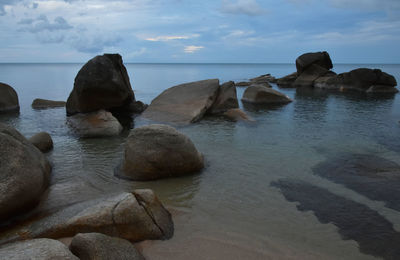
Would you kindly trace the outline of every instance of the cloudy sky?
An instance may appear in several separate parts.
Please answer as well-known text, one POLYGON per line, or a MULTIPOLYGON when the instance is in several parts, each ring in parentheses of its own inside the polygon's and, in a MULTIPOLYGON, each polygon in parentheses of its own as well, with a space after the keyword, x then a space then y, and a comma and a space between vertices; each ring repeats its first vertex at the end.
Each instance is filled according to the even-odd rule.
POLYGON ((0 62, 83 62, 98 54, 119 52, 123 57, 125 62, 213 62, 292 63, 297 56, 305 52, 327 50, 335 63, 400 63, 400 0, 120 0, 116 1, 100 0, 0 0, 0 62))

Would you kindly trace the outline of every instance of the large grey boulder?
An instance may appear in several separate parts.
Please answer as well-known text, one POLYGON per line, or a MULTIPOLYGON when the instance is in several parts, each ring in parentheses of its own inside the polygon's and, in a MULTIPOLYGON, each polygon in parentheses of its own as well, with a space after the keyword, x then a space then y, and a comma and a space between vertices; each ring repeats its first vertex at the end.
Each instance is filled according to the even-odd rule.
POLYGON ((296 66, 297 72, 299 75, 305 71, 308 67, 314 64, 326 69, 327 70, 333 69, 333 65, 331 59, 329 55, 325 50, 324 52, 306 53, 300 56, 296 59, 296 66))
POLYGON ((398 91, 395 87, 397 84, 396 80, 393 76, 381 71, 380 69, 359 68, 348 72, 339 74, 335 76, 328 77, 324 77, 315 81, 314 86, 318 88, 335 89, 343 91, 350 90, 354 90, 371 93, 382 92, 388 92, 395 93, 398 91))
POLYGON ((58 107, 64 107, 66 106, 66 102, 64 101, 56 101, 43 99, 37 98, 32 103, 32 108, 37 109, 53 108, 58 107))
POLYGON ((126 142, 124 158, 122 164, 116 170, 116 175, 127 179, 143 181, 169 177, 179 176, 200 171, 204 166, 203 156, 196 148, 189 138, 172 127, 165 125, 149 125, 132 130, 126 142))
POLYGON ((100 197, 96 199, 82 202, 67 207, 45 216, 37 220, 24 223, 0 235, 0 244, 16 241, 26 238, 55 238, 72 237, 79 233, 102 233, 111 236, 123 238, 134 242, 139 241, 153 239, 168 239, 172 237, 173 233, 173 222, 170 214, 163 206, 152 190, 136 190, 131 193, 122 193, 100 197))
POLYGON ((219 91, 218 95, 215 102, 214 103, 211 108, 210 108, 208 113, 213 114, 218 114, 223 113, 228 110, 231 109, 237 108, 239 107, 235 83, 232 80, 221 85, 219 91))
POLYGON ((193 123, 200 120, 214 103, 217 97, 219 88, 219 79, 211 79, 209 80, 205 80, 183 84, 169 88, 163 92, 153 100, 149 106, 144 112, 142 116, 153 121, 176 124, 186 124, 193 123))
POLYGON ((0 246, 0 259, 5 260, 79 260, 79 258, 72 254, 66 246, 62 243, 56 240, 41 238, 43 239, 36 239, 13 243, 0 246))
POLYGON ((67 101, 66 107, 67 115, 72 115, 78 113, 87 113, 103 109, 109 111, 122 109, 129 106, 131 102, 135 102, 135 97, 130 83, 127 71, 123 63, 122 58, 119 54, 103 54, 105 55, 95 57, 87 62, 81 69, 76 76, 73 89, 67 101))
POLYGON ((107 236, 103 234, 97 233, 78 233, 72 240, 70 245, 70 249, 74 255, 78 256, 80 260, 110 260, 114 259, 123 260, 144 260, 144 258, 133 245, 129 241, 120 238, 107 236))
POLYGON ((0 83, 0 113, 7 112, 17 112, 20 110, 18 96, 15 90, 10 86, 4 83, 0 83))
POLYGON ((29 140, 30 142, 41 151, 45 153, 53 149, 53 142, 51 136, 46 132, 40 132, 29 138, 29 140))
POLYGON ((82 113, 76 114, 72 116, 67 117, 67 123, 74 133, 80 137, 86 138, 95 137, 99 137, 114 136, 118 135, 122 132, 123 128, 119 122, 111 113, 104 110, 94 112, 90 113, 82 113))
POLYGON ((16 214, 28 211, 38 203, 41 196, 48 186, 50 178, 51 167, 45 156, 23 136, 15 129, 6 125, 0 124, 0 212, 0 222, 14 217, 16 214))
POLYGON ((292 100, 287 96, 271 88, 269 88, 261 86, 249 86, 245 91, 243 95, 242 100, 244 102, 255 104, 283 104, 292 102, 292 100))

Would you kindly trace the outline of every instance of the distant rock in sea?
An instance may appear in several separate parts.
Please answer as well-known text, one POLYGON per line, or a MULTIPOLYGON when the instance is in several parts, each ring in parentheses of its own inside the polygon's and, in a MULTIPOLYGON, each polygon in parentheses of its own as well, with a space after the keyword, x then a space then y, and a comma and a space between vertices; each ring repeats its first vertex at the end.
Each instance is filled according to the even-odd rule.
POLYGON ((43 99, 37 98, 32 103, 32 108, 37 109, 53 108, 58 107, 64 107, 66 106, 66 102, 64 101, 56 101, 43 99))

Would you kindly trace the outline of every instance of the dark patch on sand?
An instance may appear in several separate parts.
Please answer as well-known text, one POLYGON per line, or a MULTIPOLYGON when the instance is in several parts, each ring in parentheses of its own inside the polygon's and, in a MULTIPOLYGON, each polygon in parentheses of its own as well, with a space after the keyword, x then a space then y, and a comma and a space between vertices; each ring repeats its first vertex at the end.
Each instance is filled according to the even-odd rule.
POLYGON ((271 185, 280 189, 287 200, 291 202, 299 202, 297 209, 301 211, 312 211, 321 223, 331 223, 338 227, 339 233, 344 240, 354 240, 359 244, 359 248, 362 253, 368 254, 385 259, 400 259, 400 233, 394 230, 393 224, 386 219, 377 212, 364 205, 334 194, 326 190, 302 181, 285 179, 271 183, 271 185))
POLYGON ((343 185, 361 194, 370 199, 385 202, 386 206, 395 210, 400 211, 400 166, 396 163, 374 155, 356 154, 347 154, 345 155, 331 158, 317 165, 313 169, 314 173, 320 176, 328 179, 332 181, 343 185))

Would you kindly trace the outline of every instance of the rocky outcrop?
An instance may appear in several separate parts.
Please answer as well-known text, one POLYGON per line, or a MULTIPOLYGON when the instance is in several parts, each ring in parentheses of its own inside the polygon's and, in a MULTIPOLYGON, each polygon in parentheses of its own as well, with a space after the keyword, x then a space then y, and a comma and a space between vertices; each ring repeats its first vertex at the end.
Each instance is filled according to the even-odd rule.
POLYGON ((319 79, 315 82, 314 86, 318 88, 332 89, 341 90, 339 91, 353 90, 365 92, 370 93, 394 93, 398 92, 395 87, 397 84, 396 80, 393 76, 386 73, 378 69, 359 68, 346 73, 344 73, 334 76, 328 77, 324 77, 319 79))
POLYGON ((274 77, 270 74, 266 74, 253 78, 251 78, 250 81, 251 82, 254 84, 261 83, 276 83, 276 78, 274 77))
POLYGON ((75 236, 72 240, 70 245, 70 249, 74 255, 78 256, 80 260, 104 260, 108 259, 131 260, 144 260, 144 258, 130 242, 126 240, 119 238, 107 236, 103 234, 97 233, 80 233, 75 236))
POLYGON ((0 113, 11 112, 19 112, 20 106, 19 108, 19 103, 18 96, 15 90, 10 86, 4 83, 0 83, 0 113))
POLYGON ((246 90, 243 95, 242 101, 245 102, 255 104, 283 104, 288 103, 293 101, 287 96, 271 88, 269 88, 261 86, 251 86, 246 89, 246 90))
POLYGON ((38 98, 33 101, 31 106, 33 107, 31 108, 38 109, 52 108, 59 107, 64 107, 66 106, 66 102, 64 101, 55 101, 51 100, 41 99, 38 98))
POLYGON ((72 115, 78 113, 86 113, 104 109, 108 111, 124 109, 130 105, 130 103, 135 101, 135 97, 130 83, 127 71, 123 63, 122 58, 119 54, 105 54, 101 56, 97 56, 86 63, 81 69, 76 76, 73 89, 67 101, 66 107, 67 115, 72 115))
POLYGON ((30 142, 42 152, 46 153, 47 152, 53 149, 53 142, 51 137, 48 133, 44 132, 40 132, 29 138, 29 142, 30 142))
POLYGON ((312 64, 303 71, 296 79, 293 83, 293 87, 313 87, 314 85, 315 80, 316 80, 321 77, 326 75, 333 76, 337 74, 335 73, 330 71, 325 68, 320 66, 316 64, 312 64))
POLYGON ((132 130, 126 142, 124 159, 121 166, 116 169, 116 176, 133 180, 143 181, 152 180, 169 177, 174 177, 197 172, 204 167, 203 156, 198 151, 190 139, 170 126, 164 125, 149 125, 132 130))
POLYGON ((317 65, 327 70, 333 69, 333 65, 331 59, 329 55, 325 50, 324 52, 306 53, 300 56, 296 59, 296 65, 297 73, 300 75, 312 65, 317 65))
POLYGON ((67 117, 67 123, 74 133, 80 137, 87 138, 94 137, 98 137, 115 136, 120 134, 123 129, 122 125, 119 122, 111 113, 103 110, 98 111, 90 113, 81 113, 71 116, 67 117))
POLYGON ((132 193, 122 193, 74 204, 35 221, 31 221, 20 225, 0 235, 0 244, 11 242, 23 239, 42 238, 55 238, 72 237, 79 233, 89 233, 94 232, 129 240, 133 242, 151 239, 168 239, 172 237, 173 233, 173 224, 170 213, 165 209, 152 190, 136 190, 132 193))
POLYGON ((298 76, 297 72, 295 72, 293 73, 288 75, 281 78, 277 79, 277 85, 282 88, 289 88, 296 87, 293 84, 297 78, 298 76))
POLYGON ((224 116, 233 121, 239 121, 254 122, 254 119, 253 119, 249 116, 242 110, 238 108, 234 109, 230 109, 223 113, 223 117, 224 116))
POLYGON ((56 240, 48 239, 36 239, 13 243, 0 246, 0 258, 6 260, 53 260, 57 259, 62 260, 79 260, 79 258, 73 255, 66 246, 62 243, 56 240))
POLYGON ((235 85, 233 81, 229 81, 221 85, 216 100, 208 112, 210 114, 220 114, 230 109, 236 108, 240 107, 238 102, 236 89, 235 85))
POLYGON ((206 80, 188 83, 172 87, 166 90, 154 99, 141 116, 152 121, 161 122, 182 125, 196 122, 200 120, 214 103, 217 97, 219 89, 219 79, 209 79, 211 80, 206 80))
POLYGON ((0 221, 4 221, 10 219, 16 215, 27 211, 37 204, 41 195, 48 186, 50 178, 51 166, 43 154, 15 129, 6 125, 0 124, 0 212, 0 221))

